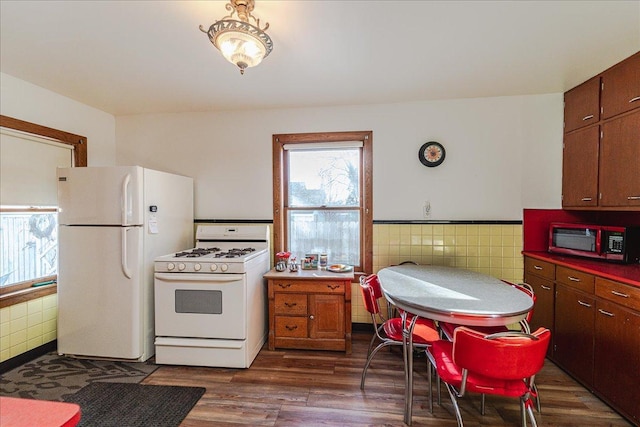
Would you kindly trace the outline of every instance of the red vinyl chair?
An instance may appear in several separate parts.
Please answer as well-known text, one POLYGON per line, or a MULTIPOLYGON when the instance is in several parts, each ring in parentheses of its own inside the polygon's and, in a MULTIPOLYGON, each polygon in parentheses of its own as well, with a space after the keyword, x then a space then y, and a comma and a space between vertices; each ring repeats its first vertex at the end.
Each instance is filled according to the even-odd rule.
MULTIPOLYGON (((479 326, 471 326, 467 327, 487 335, 506 332, 511 330, 506 326, 483 327, 479 326)), ((502 281, 526 294, 533 300, 534 307, 536 300, 536 296, 532 287, 528 283, 514 284, 504 280, 502 281)), ((446 322, 439 322, 438 325, 443 334, 448 339, 452 341, 455 329, 461 326, 461 325, 446 322)), ((520 324, 521 332, 530 333, 529 323, 533 314, 533 307, 527 314, 526 318, 519 322, 520 324)), ((538 412, 541 412, 541 405, 539 396, 536 392, 536 408, 538 412)), ((483 394, 481 404, 481 414, 485 415, 485 400, 483 394)))
MULTIPOLYGON (((376 274, 360 278, 360 287, 365 308, 370 313, 375 331, 368 348, 367 359, 362 373, 360 389, 364 389, 367 371, 375 354, 384 347, 396 345, 403 346, 403 326, 401 317, 385 318, 380 309, 379 301, 383 296, 378 278, 376 274), (373 346, 376 341, 381 341, 374 349, 373 346)), ((440 338, 439 333, 433 321, 429 319, 417 318, 413 330, 413 348, 425 349, 440 338)), ((430 409, 432 412, 431 385, 432 364, 427 361, 428 372, 430 409)), ((407 326, 413 319, 406 318, 407 326)))
POLYGON ((515 331, 487 335, 463 326, 454 331, 453 342, 446 340, 437 341, 427 349, 435 362, 438 376, 445 383, 452 401, 458 424, 462 427, 463 423, 457 400, 468 392, 516 397, 520 398, 521 418, 522 426, 527 427, 527 414, 533 427, 537 426, 532 406, 536 392, 534 378, 543 366, 551 334, 548 329, 540 328, 532 334, 515 331))

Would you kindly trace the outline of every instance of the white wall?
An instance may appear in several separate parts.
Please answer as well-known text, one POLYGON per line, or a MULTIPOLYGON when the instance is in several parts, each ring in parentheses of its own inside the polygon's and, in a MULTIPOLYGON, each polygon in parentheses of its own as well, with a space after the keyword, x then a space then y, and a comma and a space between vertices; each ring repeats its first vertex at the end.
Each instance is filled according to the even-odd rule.
POLYGON ((93 166, 103 166, 114 165, 116 156, 115 133, 115 120, 114 116, 4 73, 0 73, 0 114, 37 124, 87 137, 88 143, 88 165, 93 166))
POLYGON ((272 219, 272 134, 279 133, 372 130, 374 151, 374 220, 423 220, 422 207, 427 199, 432 207, 431 220, 520 220, 523 207, 560 208, 562 141, 562 94, 436 101, 385 105, 356 106, 301 109, 121 116, 116 118, 117 163, 123 165, 136 164, 191 176, 195 179, 195 216, 200 219, 272 219), (426 168, 419 163, 417 156, 418 148, 429 139, 443 143, 447 152, 445 163, 436 168, 426 168))

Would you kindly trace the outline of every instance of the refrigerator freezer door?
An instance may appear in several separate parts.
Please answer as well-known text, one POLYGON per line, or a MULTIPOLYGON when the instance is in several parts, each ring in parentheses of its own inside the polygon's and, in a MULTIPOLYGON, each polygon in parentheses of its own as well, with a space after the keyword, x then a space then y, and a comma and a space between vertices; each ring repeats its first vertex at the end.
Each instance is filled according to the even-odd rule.
POLYGON ((57 169, 58 183, 58 195, 59 215, 58 220, 60 225, 142 225, 144 217, 143 200, 143 168, 136 166, 130 167, 91 167, 61 168, 57 169))
POLYGON ((146 290, 141 268, 143 227, 84 227, 60 226, 59 231, 59 272, 58 295, 58 353, 63 354, 137 360, 143 359, 144 345, 144 299, 146 290), (126 253, 124 257, 123 246, 126 253))

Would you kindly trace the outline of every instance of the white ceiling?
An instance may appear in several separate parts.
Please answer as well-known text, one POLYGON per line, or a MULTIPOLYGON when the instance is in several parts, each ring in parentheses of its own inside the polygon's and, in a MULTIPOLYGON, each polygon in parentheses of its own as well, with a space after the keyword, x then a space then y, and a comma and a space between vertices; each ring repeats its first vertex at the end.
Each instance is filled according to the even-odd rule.
POLYGON ((281 1, 257 0, 254 15, 271 26, 267 32, 274 41, 274 51, 258 67, 248 69, 243 77, 212 45, 200 29, 227 15, 224 1, 0 1, 0 71, 115 115, 146 113, 368 104, 563 92, 640 50, 640 1, 281 1))

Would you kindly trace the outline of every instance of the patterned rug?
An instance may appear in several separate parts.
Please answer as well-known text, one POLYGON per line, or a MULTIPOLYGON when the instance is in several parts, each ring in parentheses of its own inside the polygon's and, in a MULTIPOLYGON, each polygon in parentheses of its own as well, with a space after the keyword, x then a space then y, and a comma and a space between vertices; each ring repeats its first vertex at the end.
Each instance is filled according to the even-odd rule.
POLYGON ((43 400, 55 400, 60 401, 91 383, 98 382, 138 383, 151 373, 157 369, 157 365, 150 362, 141 363, 97 360, 75 359, 58 355, 53 351, 21 366, 5 373, 0 378, 0 395, 43 400))

